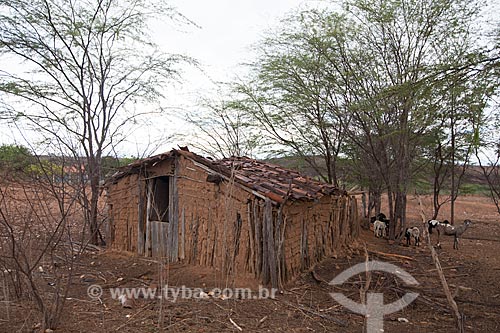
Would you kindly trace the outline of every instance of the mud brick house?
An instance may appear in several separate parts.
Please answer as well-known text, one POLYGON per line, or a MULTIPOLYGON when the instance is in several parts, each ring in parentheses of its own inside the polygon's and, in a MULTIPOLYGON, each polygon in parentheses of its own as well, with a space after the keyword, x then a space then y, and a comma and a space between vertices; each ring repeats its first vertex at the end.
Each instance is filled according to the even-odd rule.
POLYGON ((181 262, 197 265, 216 267, 229 274, 250 274, 262 282, 277 287, 324 258, 346 248, 357 238, 359 227, 356 200, 334 186, 309 179, 294 171, 285 169, 279 166, 243 157, 215 160, 205 158, 185 150, 173 150, 168 152, 137 161, 121 169, 106 182, 106 192, 109 216, 108 242, 113 249, 135 252, 146 256, 161 257, 170 262, 181 262))

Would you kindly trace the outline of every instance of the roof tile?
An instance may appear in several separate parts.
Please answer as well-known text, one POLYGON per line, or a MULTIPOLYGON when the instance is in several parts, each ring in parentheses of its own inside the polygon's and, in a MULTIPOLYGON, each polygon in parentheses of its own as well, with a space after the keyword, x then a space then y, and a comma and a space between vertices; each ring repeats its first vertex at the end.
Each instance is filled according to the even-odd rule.
POLYGON ((302 175, 296 171, 284 168, 278 165, 273 164, 244 157, 233 157, 220 160, 212 160, 184 150, 172 150, 172 151, 140 160, 130 164, 124 167, 111 178, 117 179, 122 177, 127 174, 132 173, 145 165, 153 165, 160 161, 174 158, 179 155, 182 155, 204 165, 214 171, 219 173, 228 178, 234 176, 235 181, 245 186, 258 192, 276 202, 281 203, 288 199, 295 200, 313 200, 318 199, 325 195, 345 193, 335 186, 327 183, 322 183, 302 175))

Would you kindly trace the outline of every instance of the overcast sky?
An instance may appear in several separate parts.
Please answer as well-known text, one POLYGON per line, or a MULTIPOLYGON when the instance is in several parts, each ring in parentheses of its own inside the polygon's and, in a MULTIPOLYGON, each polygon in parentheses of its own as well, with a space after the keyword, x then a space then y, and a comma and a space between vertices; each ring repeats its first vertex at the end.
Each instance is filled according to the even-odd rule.
MULTIPOLYGON (((183 77, 185 83, 172 85, 166 91, 168 98, 165 106, 172 107, 180 117, 185 111, 192 112, 199 108, 198 102, 201 97, 215 95, 216 89, 215 82, 226 82, 234 80, 237 75, 244 75, 244 67, 240 64, 252 60, 255 56, 251 50, 251 46, 258 42, 268 30, 277 26, 281 18, 298 8, 326 6, 329 1, 321 0, 248 0, 244 1, 224 0, 170 0, 171 4, 182 14, 198 26, 181 25, 173 23, 157 27, 153 32, 154 39, 167 52, 185 54, 199 61, 203 74, 199 69, 187 68, 183 77)), ((185 133, 194 130, 173 117, 169 117, 165 122, 157 122, 152 126, 138 130, 135 136, 129 141, 145 141, 145 134, 149 135, 147 140, 154 140, 154 134, 159 131, 170 133, 176 131, 185 133)), ((12 143, 15 133, 0 125, 0 143, 12 143)), ((132 144, 122 148, 119 153, 128 155, 140 153, 141 147, 132 144)), ((155 152, 164 151, 177 146, 177 141, 170 144, 160 146, 155 152)), ((492 11, 491 15, 496 16, 499 11, 492 11)), ((494 0, 497 6, 500 1, 494 0)))
POLYGON ((289 0, 254 0, 250 1, 216 0, 207 1, 193 0, 174 0, 173 4, 180 12, 199 26, 199 28, 191 27, 186 27, 183 32, 168 34, 159 40, 176 43, 173 47, 200 60, 208 72, 214 75, 227 74, 233 71, 235 66, 244 59, 248 57, 249 46, 259 40, 265 30, 276 25, 280 18, 295 8, 309 4, 319 3, 319 1, 289 0))
MULTIPOLYGON (((167 106, 179 110, 178 115, 183 113, 179 111, 192 111, 198 107, 197 103, 201 96, 207 96, 216 89, 215 82, 230 81, 243 72, 243 67, 238 65, 246 61, 252 60, 251 46, 260 40, 266 30, 277 25, 280 19, 293 10, 307 6, 317 6, 326 2, 321 0, 249 0, 245 1, 223 0, 171 0, 170 2, 179 12, 197 25, 181 25, 173 23, 156 27, 153 32, 154 39, 166 52, 179 53, 192 57, 198 61, 201 69, 187 68, 183 77, 183 85, 177 84, 167 90, 168 99, 167 106)), ((0 144, 21 140, 16 129, 9 129, 1 125, 0 136, 0 144)), ((179 130, 180 122, 172 119, 169 124, 165 124, 165 131, 179 130)), ((126 155, 135 154, 138 147, 131 146, 122 150, 126 155)), ((176 142, 169 146, 158 147, 159 151, 176 147, 176 142)), ((145 129, 141 129, 136 133, 139 138, 144 137, 145 129)), ((148 135, 155 130, 148 128, 148 135)))
MULTIPOLYGON (((267 30, 276 26, 281 18, 291 11, 304 6, 315 6, 326 1, 316 0, 256 0, 248 1, 214 0, 210 1, 190 0, 174 0, 170 2, 178 9, 178 11, 199 26, 172 26, 164 32, 158 32, 158 41, 166 51, 181 53, 192 57, 198 60, 204 72, 203 76, 198 70, 190 70, 185 74, 186 83, 183 88, 183 92, 198 94, 206 89, 213 89, 211 81, 216 82, 232 80, 238 74, 243 74, 243 67, 239 65, 246 61, 252 60, 251 46, 258 42, 267 30)), ((186 96, 182 99, 187 103, 197 98, 193 96, 186 96)))
MULTIPOLYGON (((200 70, 193 67, 186 68, 183 77, 183 83, 170 86, 167 90, 167 106, 174 109, 177 117, 183 117, 185 113, 197 111, 200 107, 200 98, 205 97, 215 97, 217 89, 216 83, 233 81, 238 75, 244 75, 246 68, 240 64, 253 60, 255 56, 252 51, 252 46, 262 39, 266 31, 277 26, 281 18, 298 8, 315 7, 326 5, 327 1, 321 0, 258 0, 248 1, 214 0, 210 1, 190 0, 172 0, 172 4, 184 16, 197 25, 183 25, 173 24, 157 27, 154 35, 157 43, 167 52, 180 53, 196 59, 200 65, 200 70)), ((184 134, 194 132, 194 128, 174 117, 168 117, 167 124, 161 123, 161 127, 167 132, 179 131, 184 134)), ((179 144, 189 144, 189 138, 186 142, 173 141, 157 148, 156 153, 174 148, 179 144)), ((144 131, 139 129, 136 133, 138 139, 143 138, 144 131)))

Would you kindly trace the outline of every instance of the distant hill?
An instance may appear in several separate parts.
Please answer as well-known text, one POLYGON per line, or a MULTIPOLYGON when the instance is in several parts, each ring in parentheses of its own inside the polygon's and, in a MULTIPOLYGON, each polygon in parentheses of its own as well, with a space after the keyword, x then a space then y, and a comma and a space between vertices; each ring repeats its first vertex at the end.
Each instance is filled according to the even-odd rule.
MULTIPOLYGON (((488 184, 482 170, 479 166, 469 166, 464 175, 462 182, 461 190, 462 194, 488 194, 488 184)), ((273 158, 267 159, 266 162, 272 163, 291 169, 296 170, 309 177, 319 179, 319 175, 303 158, 294 156, 286 156, 288 157, 273 158)), ((416 186, 424 192, 432 190, 432 176, 427 179, 422 179, 418 181, 416 186)), ((338 168, 339 177, 344 179, 350 177, 343 177, 347 171, 342 162, 340 160, 338 168)), ((323 161, 320 157, 315 157, 315 161, 322 171, 326 174, 326 168, 323 161)))

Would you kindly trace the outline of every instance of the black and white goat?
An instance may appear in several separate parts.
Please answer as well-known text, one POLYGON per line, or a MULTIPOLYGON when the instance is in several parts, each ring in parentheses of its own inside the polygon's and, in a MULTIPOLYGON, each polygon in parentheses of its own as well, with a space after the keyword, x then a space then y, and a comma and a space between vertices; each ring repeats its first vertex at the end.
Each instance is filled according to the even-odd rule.
POLYGON ((370 223, 373 223, 378 220, 383 222, 388 226, 390 220, 388 219, 384 213, 380 213, 375 216, 372 216, 370 219, 370 223))
POLYGON ((449 221, 447 220, 445 220, 441 222, 439 220, 431 219, 433 220, 428 220, 428 230, 429 234, 432 234, 432 229, 433 229, 439 224, 449 224, 449 221))
POLYGON ((370 223, 372 223, 375 236, 378 237, 377 232, 381 232, 383 236, 384 235, 387 235, 388 227, 389 229, 389 224, 390 220, 388 219, 384 213, 380 213, 370 218, 370 223), (381 221, 384 225, 380 224, 381 221), (378 222, 380 222, 379 223, 375 223, 378 222))
POLYGON ((395 238, 401 241, 403 240, 403 236, 406 240, 406 243, 408 246, 411 245, 411 238, 414 238, 415 243, 415 247, 420 245, 420 230, 418 227, 414 226, 412 227, 408 227, 400 232, 395 238))
POLYGON ((410 227, 406 228, 404 236, 405 236, 407 245, 410 246, 411 244, 411 238, 413 237, 415 242, 415 246, 419 246, 420 244, 420 230, 418 227, 414 226, 415 227, 410 227))
POLYGON ((435 220, 428 220, 429 230, 429 234, 431 234, 433 229, 436 229, 438 234, 436 247, 441 248, 440 241, 440 235, 442 234, 448 236, 454 236, 454 241, 453 248, 458 250, 458 241, 459 237, 463 234, 472 223, 469 219, 466 219, 462 225, 458 226, 453 226, 447 221, 440 222, 435 220))

